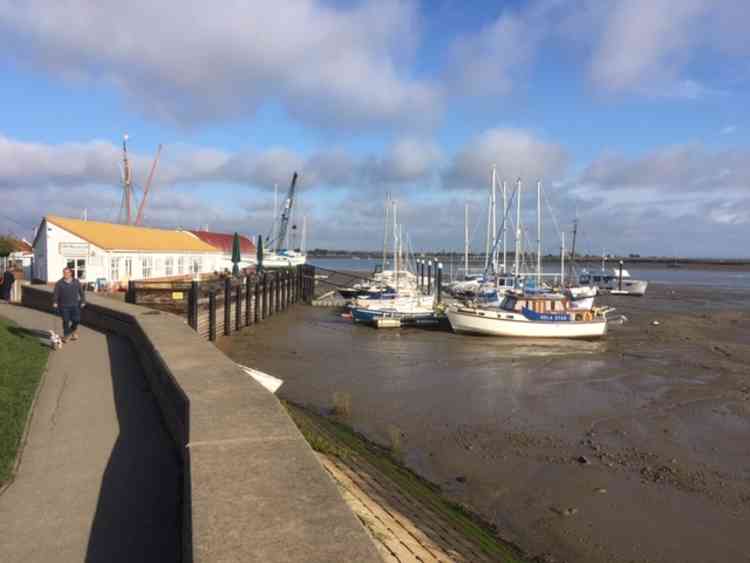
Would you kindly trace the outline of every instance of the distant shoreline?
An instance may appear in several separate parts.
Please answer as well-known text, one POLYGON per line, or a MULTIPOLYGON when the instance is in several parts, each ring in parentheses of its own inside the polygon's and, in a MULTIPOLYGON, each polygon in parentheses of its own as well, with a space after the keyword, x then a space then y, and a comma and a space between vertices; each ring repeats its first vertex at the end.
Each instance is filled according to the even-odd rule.
MULTIPOLYGON (((698 267, 709 268, 750 269, 750 259, 690 258, 640 257, 608 257, 606 262, 608 267, 616 267, 620 259, 627 265, 674 267, 677 269, 682 268, 694 268, 698 267)), ((378 253, 356 252, 317 253, 308 252, 308 258, 338 260, 365 259, 380 260, 382 256, 378 253)), ((451 258, 457 263, 463 261, 463 254, 426 254, 431 258, 437 258, 447 262, 451 258)), ((601 257, 593 256, 580 256, 575 260, 579 264, 601 264, 601 257)), ((553 256, 544 256, 543 263, 559 262, 559 257, 553 256)), ((474 262, 484 260, 483 254, 470 254, 470 261, 474 262)))

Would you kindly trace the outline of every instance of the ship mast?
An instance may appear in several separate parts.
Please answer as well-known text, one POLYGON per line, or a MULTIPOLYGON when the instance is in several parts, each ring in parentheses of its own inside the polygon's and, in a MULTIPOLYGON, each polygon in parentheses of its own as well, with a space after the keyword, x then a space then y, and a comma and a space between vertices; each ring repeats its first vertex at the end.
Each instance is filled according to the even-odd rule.
POLYGON ((123 136, 122 148, 123 150, 123 198, 122 207, 125 212, 124 223, 130 226, 131 220, 131 215, 132 181, 131 173, 127 151, 127 145, 128 135, 126 132, 123 136))

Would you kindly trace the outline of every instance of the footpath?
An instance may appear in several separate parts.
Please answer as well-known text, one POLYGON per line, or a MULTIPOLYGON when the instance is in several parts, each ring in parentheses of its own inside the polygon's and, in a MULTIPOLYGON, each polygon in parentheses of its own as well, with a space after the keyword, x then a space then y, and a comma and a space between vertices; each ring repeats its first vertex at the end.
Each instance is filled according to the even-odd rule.
MULTIPOLYGON (((34 410, 18 471, 13 482, 0 496, 0 558, 4 562, 76 562, 175 561, 180 559, 180 495, 182 484, 177 453, 162 423, 155 399, 150 392, 141 368, 127 340, 80 327, 81 340, 65 344, 62 350, 52 352, 34 410)), ((0 305, 0 315, 29 330, 61 330, 60 321, 52 315, 18 306, 0 305)))

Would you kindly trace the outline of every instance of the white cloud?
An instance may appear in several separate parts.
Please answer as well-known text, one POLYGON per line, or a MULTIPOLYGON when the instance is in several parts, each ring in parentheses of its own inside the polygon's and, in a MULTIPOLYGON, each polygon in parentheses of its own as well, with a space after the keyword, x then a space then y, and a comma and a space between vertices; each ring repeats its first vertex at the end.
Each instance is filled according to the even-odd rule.
POLYGON ((724 127, 723 127, 720 132, 723 135, 729 135, 734 133, 738 130, 736 125, 728 125, 724 127))
POLYGON ((419 34, 416 4, 394 0, 366 0, 350 8, 335 7, 321 0, 294 0, 227 2, 217 5, 195 0, 133 1, 63 2, 44 0, 13 2, 0 1, 0 46, 7 56, 71 79, 103 80, 115 85, 145 114, 188 125, 250 115, 267 100, 279 101, 287 111, 303 122, 335 128, 382 124, 421 126, 434 122, 439 112, 439 97, 433 85, 411 77, 403 62, 408 62, 419 34))
POLYGON ((560 179, 565 172, 568 158, 566 151, 561 145, 543 140, 523 130, 497 128, 486 131, 470 140, 454 157, 444 177, 444 187, 451 189, 468 187, 473 188, 488 186, 491 165, 496 165, 499 177, 514 181, 518 176, 527 182, 540 180, 550 182, 560 179))
POLYGON ((715 52, 720 57, 748 54, 748 44, 739 40, 745 33, 740 25, 727 23, 735 17, 744 17, 738 7, 740 3, 734 0, 613 0, 609 2, 583 0, 584 16, 578 20, 576 11, 564 23, 569 37, 577 36, 579 41, 590 44, 592 52, 589 68, 589 75, 594 85, 602 91, 616 94, 627 93, 643 94, 652 97, 669 97, 695 99, 722 92, 707 85, 691 75, 695 63, 708 53, 715 52))

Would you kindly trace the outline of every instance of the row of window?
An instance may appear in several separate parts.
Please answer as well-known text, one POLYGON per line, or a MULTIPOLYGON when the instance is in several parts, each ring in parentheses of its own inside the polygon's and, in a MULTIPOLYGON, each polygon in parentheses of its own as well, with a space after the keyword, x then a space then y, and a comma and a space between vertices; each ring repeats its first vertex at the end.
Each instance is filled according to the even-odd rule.
MULTIPOLYGON (((176 275, 195 274, 202 272, 203 268, 203 258, 199 256, 190 257, 184 256, 178 256, 176 260, 172 257, 163 258, 150 256, 143 256, 138 259, 141 267, 141 274, 138 279, 146 279, 154 277, 167 277, 176 275)), ((129 279, 133 277, 133 265, 135 258, 129 257, 111 257, 110 262, 110 279, 115 281, 125 278, 129 279)))

